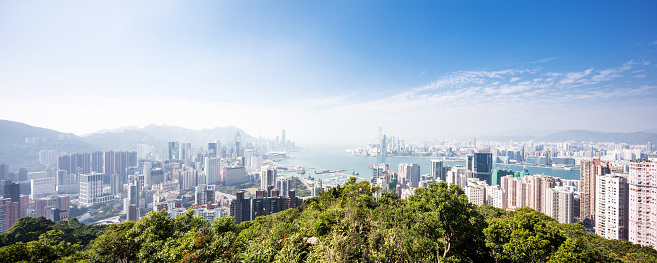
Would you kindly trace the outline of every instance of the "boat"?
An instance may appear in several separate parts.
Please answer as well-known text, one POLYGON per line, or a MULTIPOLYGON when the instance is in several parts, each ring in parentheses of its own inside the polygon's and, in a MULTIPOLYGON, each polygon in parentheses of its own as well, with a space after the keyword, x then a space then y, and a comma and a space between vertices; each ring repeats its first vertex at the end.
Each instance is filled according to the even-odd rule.
POLYGON ((354 171, 356 170, 352 170, 352 175, 359 175, 359 173, 357 172, 354 171))

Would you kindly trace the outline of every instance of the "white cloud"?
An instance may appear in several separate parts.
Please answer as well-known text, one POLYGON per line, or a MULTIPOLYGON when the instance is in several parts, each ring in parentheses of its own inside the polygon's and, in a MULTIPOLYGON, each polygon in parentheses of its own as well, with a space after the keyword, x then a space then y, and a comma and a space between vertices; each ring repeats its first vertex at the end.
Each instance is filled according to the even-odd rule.
POLYGON ((589 75, 593 70, 593 68, 591 68, 581 72, 575 72, 565 73, 565 79, 560 80, 560 84, 566 84, 573 83, 589 75))

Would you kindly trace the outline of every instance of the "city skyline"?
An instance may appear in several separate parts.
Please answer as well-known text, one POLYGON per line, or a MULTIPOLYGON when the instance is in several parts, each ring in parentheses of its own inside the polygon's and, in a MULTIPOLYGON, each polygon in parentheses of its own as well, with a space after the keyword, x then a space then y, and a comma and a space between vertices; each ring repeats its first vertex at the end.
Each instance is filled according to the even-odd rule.
POLYGON ((296 142, 373 141, 378 127, 391 134, 410 139, 451 135, 478 136, 525 127, 542 130, 581 129, 608 132, 634 132, 657 128, 649 121, 657 110, 657 31, 656 2, 606 3, 588 2, 514 3, 417 3, 406 5, 384 2, 324 3, 158 2, 131 3, 131 8, 125 8, 126 2, 100 3, 57 2, 0 2, 0 83, 5 100, 0 105, 0 118, 81 135, 124 126, 168 125, 196 129, 236 126, 253 136, 275 137, 284 128, 296 142))

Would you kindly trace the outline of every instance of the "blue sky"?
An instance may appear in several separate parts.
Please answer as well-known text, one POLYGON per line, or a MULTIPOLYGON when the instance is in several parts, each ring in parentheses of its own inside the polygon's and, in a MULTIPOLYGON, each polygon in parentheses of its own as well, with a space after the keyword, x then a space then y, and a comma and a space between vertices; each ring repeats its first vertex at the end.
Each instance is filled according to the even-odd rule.
POLYGON ((0 86, 4 99, 0 106, 0 118, 78 134, 130 125, 167 124, 197 129, 233 125, 244 128, 250 135, 272 137, 285 127, 289 137, 303 142, 330 141, 366 141, 375 138, 380 125, 386 133, 409 139, 436 138, 447 135, 479 136, 524 127, 544 130, 573 129, 625 132, 655 129, 657 105, 657 1, 417 1, 409 2, 363 1, 119 1, 103 2, 77 1, 1 1, 0 6, 0 86))

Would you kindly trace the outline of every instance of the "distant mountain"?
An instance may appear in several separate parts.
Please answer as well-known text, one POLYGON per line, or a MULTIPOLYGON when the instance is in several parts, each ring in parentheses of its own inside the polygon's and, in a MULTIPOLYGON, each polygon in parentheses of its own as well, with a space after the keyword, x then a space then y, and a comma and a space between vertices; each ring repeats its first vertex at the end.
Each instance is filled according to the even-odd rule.
POLYGON ((100 149, 92 143, 84 141, 79 137, 69 133, 62 133, 54 130, 36 127, 22 123, 5 120, 0 120, 0 163, 4 163, 10 165, 10 171, 15 171, 21 168, 26 168, 31 172, 43 170, 45 166, 39 163, 38 154, 39 150, 53 150, 70 153, 77 152, 87 152, 100 149))
POLYGON ((228 143, 232 143, 238 130, 244 143, 254 139, 242 130, 234 126, 222 127, 216 127, 212 129, 194 130, 173 126, 166 126, 150 125, 142 129, 135 127, 123 127, 112 130, 105 130, 81 137, 70 133, 64 133, 53 130, 31 126, 23 123, 4 120, 0 120, 0 162, 10 165, 10 171, 16 171, 20 168, 27 168, 29 172, 43 171, 46 166, 39 163, 38 152, 42 150, 54 150, 67 153, 100 151, 109 150, 136 150, 138 144, 146 144, 158 147, 167 147, 168 141, 189 142, 196 146, 205 145, 209 142, 217 140, 228 143))
POLYGON ((580 142, 608 142, 617 143, 640 144, 645 144, 648 142, 657 142, 657 134, 653 133, 640 132, 630 133, 612 133, 598 132, 583 130, 570 130, 568 131, 564 131, 553 133, 543 136, 492 136, 482 137, 481 140, 486 141, 525 141, 532 140, 536 141, 557 142, 571 141, 580 142))
POLYGON ((647 133, 652 133, 657 134, 657 128, 653 129, 651 129, 642 131, 642 132, 647 133))
POLYGON ((140 129, 131 129, 117 129, 118 132, 113 132, 103 131, 82 137, 85 141, 96 144, 108 149, 125 150, 136 150, 137 144, 147 144, 152 146, 165 147, 169 141, 188 142, 194 145, 205 145, 209 142, 217 140, 224 142, 231 143, 234 141, 236 133, 240 133, 242 141, 248 142, 253 140, 253 137, 245 133, 243 130, 233 126, 223 127, 216 127, 212 129, 195 130, 174 126, 163 126, 152 124, 140 129))

